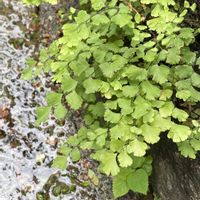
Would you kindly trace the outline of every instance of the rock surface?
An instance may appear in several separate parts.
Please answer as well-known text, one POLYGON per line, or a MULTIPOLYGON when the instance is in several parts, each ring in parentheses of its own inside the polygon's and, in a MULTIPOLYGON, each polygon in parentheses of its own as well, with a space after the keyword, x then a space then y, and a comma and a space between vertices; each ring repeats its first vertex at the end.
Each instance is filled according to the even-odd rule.
POLYGON ((170 140, 163 137, 160 143, 156 144, 152 151, 153 159, 153 173, 151 179, 151 185, 155 194, 163 200, 200 200, 200 159, 199 155, 195 160, 188 159, 181 156, 176 147, 170 140))

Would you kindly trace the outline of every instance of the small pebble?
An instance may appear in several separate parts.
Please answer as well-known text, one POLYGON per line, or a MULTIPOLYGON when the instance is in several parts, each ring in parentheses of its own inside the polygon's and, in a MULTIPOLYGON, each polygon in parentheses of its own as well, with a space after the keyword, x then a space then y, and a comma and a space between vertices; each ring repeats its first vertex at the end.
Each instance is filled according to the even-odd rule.
POLYGON ((50 138, 49 136, 46 142, 46 143, 51 145, 52 146, 56 146, 58 142, 58 138, 54 136, 50 136, 50 138))
POLYGON ((45 154, 41 153, 40 153, 36 155, 36 162, 40 164, 42 164, 44 162, 45 158, 45 154))

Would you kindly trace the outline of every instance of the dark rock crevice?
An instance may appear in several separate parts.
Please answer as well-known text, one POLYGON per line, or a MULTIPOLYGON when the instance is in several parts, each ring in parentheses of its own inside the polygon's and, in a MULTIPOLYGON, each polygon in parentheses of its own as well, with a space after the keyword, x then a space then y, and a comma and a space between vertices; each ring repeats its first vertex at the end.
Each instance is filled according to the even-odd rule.
POLYGON ((181 156, 177 149, 176 145, 172 143, 168 138, 162 138, 160 142, 154 146, 152 150, 153 162, 153 173, 151 177, 151 185, 155 193, 163 200, 200 200, 200 159, 199 154, 195 160, 188 159, 181 156))

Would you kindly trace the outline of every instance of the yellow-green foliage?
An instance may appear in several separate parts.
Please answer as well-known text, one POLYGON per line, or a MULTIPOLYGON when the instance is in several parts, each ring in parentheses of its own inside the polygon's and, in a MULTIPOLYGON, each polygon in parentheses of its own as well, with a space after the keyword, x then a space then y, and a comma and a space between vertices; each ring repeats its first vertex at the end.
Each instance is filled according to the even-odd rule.
MULTIPOLYGON (((73 22, 63 25, 63 36, 51 44, 50 47, 41 51, 38 69, 47 72, 52 72, 52 81, 61 84, 59 91, 48 94, 47 98, 48 106, 37 109, 38 116, 37 123, 47 120, 53 106, 54 114, 59 118, 65 117, 66 109, 63 105, 63 99, 73 110, 84 109, 84 118, 85 126, 80 129, 76 135, 70 137, 60 149, 60 155, 54 160, 54 166, 66 168, 67 164, 67 156, 71 157, 74 162, 80 158, 80 149, 87 149, 92 150, 91 158, 99 161, 99 170, 104 173, 113 177, 113 192, 115 197, 122 196, 130 190, 144 194, 148 192, 148 177, 151 173, 151 158, 146 154, 150 146, 160 141, 160 134, 167 133, 167 137, 176 143, 181 153, 186 157, 195 158, 196 153, 200 148, 200 140, 199 123, 192 118, 188 110, 183 106, 177 107, 176 101, 181 100, 184 105, 193 106, 200 100, 200 93, 195 88, 200 87, 200 76, 194 71, 192 66, 200 64, 195 52, 190 49, 190 45, 195 41, 195 30, 189 27, 183 27, 182 24, 187 13, 195 10, 195 5, 185 1, 184 6, 172 0, 83 0, 79 3, 88 10, 79 10, 71 9, 73 22)), ((31 66, 26 74, 30 77, 31 66)))

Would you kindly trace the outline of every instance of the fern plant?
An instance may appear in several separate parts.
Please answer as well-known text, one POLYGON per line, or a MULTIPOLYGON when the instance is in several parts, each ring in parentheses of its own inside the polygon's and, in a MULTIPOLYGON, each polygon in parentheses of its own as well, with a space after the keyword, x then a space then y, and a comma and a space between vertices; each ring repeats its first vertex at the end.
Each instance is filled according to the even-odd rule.
MULTIPOLYGON (((37 125, 47 120, 51 112, 59 119, 64 118, 69 110, 83 110, 84 126, 74 135, 69 137, 59 150, 59 154, 54 161, 54 167, 65 169, 67 165, 67 157, 71 157, 72 161, 76 162, 81 158, 80 150, 91 150, 91 158, 98 161, 100 172, 113 177, 113 193, 115 198, 125 195, 130 190, 144 194, 148 192, 148 179, 152 169, 151 164, 152 160, 148 152, 151 146, 159 141, 161 134, 167 133, 167 137, 177 144, 178 148, 183 156, 194 158, 196 153, 200 148, 200 141, 199 122, 193 118, 190 108, 197 104, 200 98, 200 93, 198 89, 200 85, 200 75, 194 71, 193 66, 198 66, 200 61, 195 52, 189 48, 195 41, 195 36, 199 31, 182 25, 187 13, 195 10, 196 5, 184 0, 184 5, 178 1, 168 0, 80 0, 81 11, 71 8, 71 22, 63 26, 63 36, 53 43, 46 49, 41 50, 39 61, 37 65, 33 60, 29 61, 30 65, 23 73, 24 78, 29 78, 43 71, 52 73, 52 82, 61 84, 59 90, 47 95, 47 106, 37 108, 37 125)), ((32 3, 40 3, 40 1, 28 1, 32 3)))

